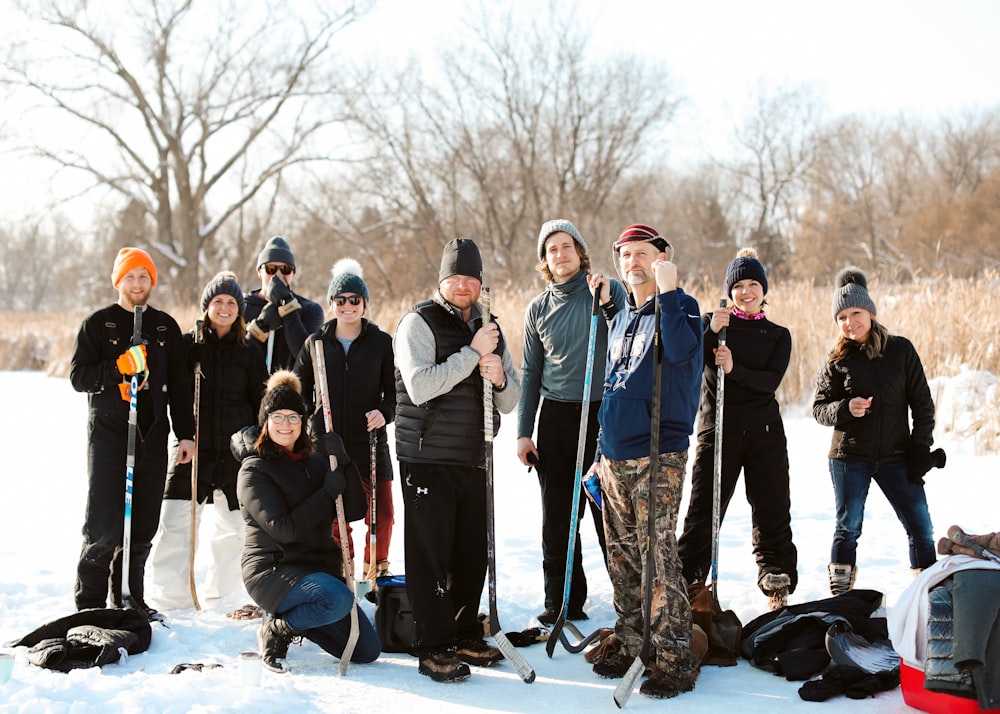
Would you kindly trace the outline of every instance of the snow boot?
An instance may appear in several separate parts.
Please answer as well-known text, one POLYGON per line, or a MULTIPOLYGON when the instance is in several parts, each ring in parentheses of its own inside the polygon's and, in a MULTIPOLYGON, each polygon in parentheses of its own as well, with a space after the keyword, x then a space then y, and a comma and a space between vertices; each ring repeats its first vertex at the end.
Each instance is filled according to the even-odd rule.
POLYGON ((483 639, 469 638, 458 642, 454 655, 460 660, 471 665, 488 667, 496 665, 505 659, 499 649, 488 644, 483 639))
POLYGON ((828 573, 831 595, 836 596, 846 593, 854 587, 857 571, 856 566, 847 564, 835 563, 828 564, 828 573))
POLYGON ((257 635, 258 643, 263 665, 268 670, 278 673, 287 673, 290 669, 286 662, 288 648, 297 635, 288 625, 284 619, 268 616, 263 621, 257 635))
POLYGON ((663 699, 674 697, 681 693, 690 691, 694 688, 698 674, 697 670, 683 673, 671 672, 657 668, 651 670, 648 677, 640 687, 640 693, 650 697, 663 699))
POLYGON ((964 554, 969 556, 995 560, 990 554, 1000 557, 1000 531, 981 535, 966 534, 958 525, 952 525, 948 531, 948 537, 941 538, 937 545, 937 552, 942 555, 964 554), (978 547, 969 546, 968 541, 982 548, 984 552, 980 551, 978 547), (964 545, 961 541, 967 541, 964 545))
POLYGON ((467 679, 471 673, 468 665, 461 661, 453 651, 444 651, 428 653, 420 657, 418 669, 419 673, 429 677, 433 680, 439 682, 455 682, 467 679))
POLYGON ((760 579, 760 587, 764 594, 768 596, 769 600, 768 606, 770 611, 776 611, 786 606, 787 602, 787 598, 791 584, 791 579, 789 575, 782 573, 767 573, 760 579))
POLYGON ((586 655, 586 659, 592 662, 594 673, 605 678, 615 679, 623 677, 632 664, 633 658, 629 657, 622 652, 622 644, 617 635, 612 633, 601 641, 599 645, 586 655))

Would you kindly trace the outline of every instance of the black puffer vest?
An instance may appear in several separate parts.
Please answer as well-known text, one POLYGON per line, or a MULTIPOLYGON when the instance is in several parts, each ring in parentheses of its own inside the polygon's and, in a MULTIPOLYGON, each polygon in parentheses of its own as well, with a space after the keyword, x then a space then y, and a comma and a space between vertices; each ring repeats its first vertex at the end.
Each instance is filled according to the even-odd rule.
MULTIPOLYGON (((414 405, 407 392, 398 367, 395 373, 397 404, 395 424, 395 437, 397 460, 404 462, 450 464, 485 468, 483 393, 483 383, 479 371, 475 370, 448 392, 420 405, 414 405)), ((432 300, 427 300, 412 307, 408 312, 416 312, 430 327, 435 337, 435 363, 440 364, 463 347, 471 344, 474 332, 458 313, 432 300)), ((500 415, 495 406, 493 412, 494 436, 499 428, 500 415)), ((502 354, 505 348, 502 332, 495 353, 502 354)))

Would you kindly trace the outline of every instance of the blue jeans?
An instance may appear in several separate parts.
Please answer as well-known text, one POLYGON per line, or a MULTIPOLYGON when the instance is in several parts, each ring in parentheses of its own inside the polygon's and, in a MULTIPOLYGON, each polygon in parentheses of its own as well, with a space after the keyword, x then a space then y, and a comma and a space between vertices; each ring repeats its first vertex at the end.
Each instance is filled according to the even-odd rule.
MULTIPOLYGON (((350 613, 354 603, 354 596, 343 581, 327 573, 314 572, 300 579, 289 591, 281 602, 277 615, 284 619, 290 628, 300 632, 327 652, 338 658, 342 656, 350 631, 350 613)), ((359 637, 350 661, 357 663, 368 663, 374 661, 381 652, 381 645, 377 634, 364 612, 358 607, 359 637)))
POLYGON ((924 569, 936 561, 933 530, 923 486, 910 483, 907 477, 907 469, 904 462, 864 462, 829 459, 829 468, 834 489, 836 508, 836 526, 831 552, 831 562, 856 565, 857 540, 861 536, 865 504, 871 482, 875 481, 891 505, 908 536, 910 567, 924 569))

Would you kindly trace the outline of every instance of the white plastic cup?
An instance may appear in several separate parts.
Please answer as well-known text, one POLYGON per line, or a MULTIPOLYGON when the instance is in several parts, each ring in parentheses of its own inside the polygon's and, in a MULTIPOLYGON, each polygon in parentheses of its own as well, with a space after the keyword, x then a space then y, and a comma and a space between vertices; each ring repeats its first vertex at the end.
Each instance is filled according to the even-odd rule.
POLYGON ((0 651, 0 686, 5 685, 11 678, 13 673, 15 661, 15 653, 11 651, 0 651))
POLYGON ((372 589, 371 581, 367 580, 359 580, 355 582, 355 590, 356 598, 359 602, 364 600, 368 594, 372 589))
POLYGON ((241 680, 244 687, 259 687, 261 683, 262 664, 260 655, 257 651, 251 650, 241 651, 239 655, 239 665, 241 676, 241 680))

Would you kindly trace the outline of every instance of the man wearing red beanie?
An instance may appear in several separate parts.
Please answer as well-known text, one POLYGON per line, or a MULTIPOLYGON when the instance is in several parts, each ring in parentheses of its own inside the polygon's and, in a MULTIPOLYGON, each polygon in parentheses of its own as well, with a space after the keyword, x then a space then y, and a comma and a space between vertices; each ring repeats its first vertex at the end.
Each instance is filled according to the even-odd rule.
POLYGON ((194 420, 188 370, 179 327, 171 316, 147 305, 158 272, 149 253, 138 248, 125 247, 117 255, 111 277, 118 294, 117 302, 94 312, 84 320, 76 339, 71 360, 70 379, 75 390, 88 393, 89 412, 88 459, 88 495, 83 532, 84 536, 74 595, 77 609, 106 608, 110 573, 113 607, 131 606, 153 620, 158 614, 144 603, 144 568, 158 524, 167 468, 167 442, 171 426, 178 439, 177 460, 183 464, 193 457, 194 420), (129 603, 122 603, 122 552, 125 496, 126 462, 129 449, 130 384, 133 373, 139 377, 133 480, 130 561, 128 580, 129 603), (141 345, 132 345, 135 307, 142 306, 141 345))

